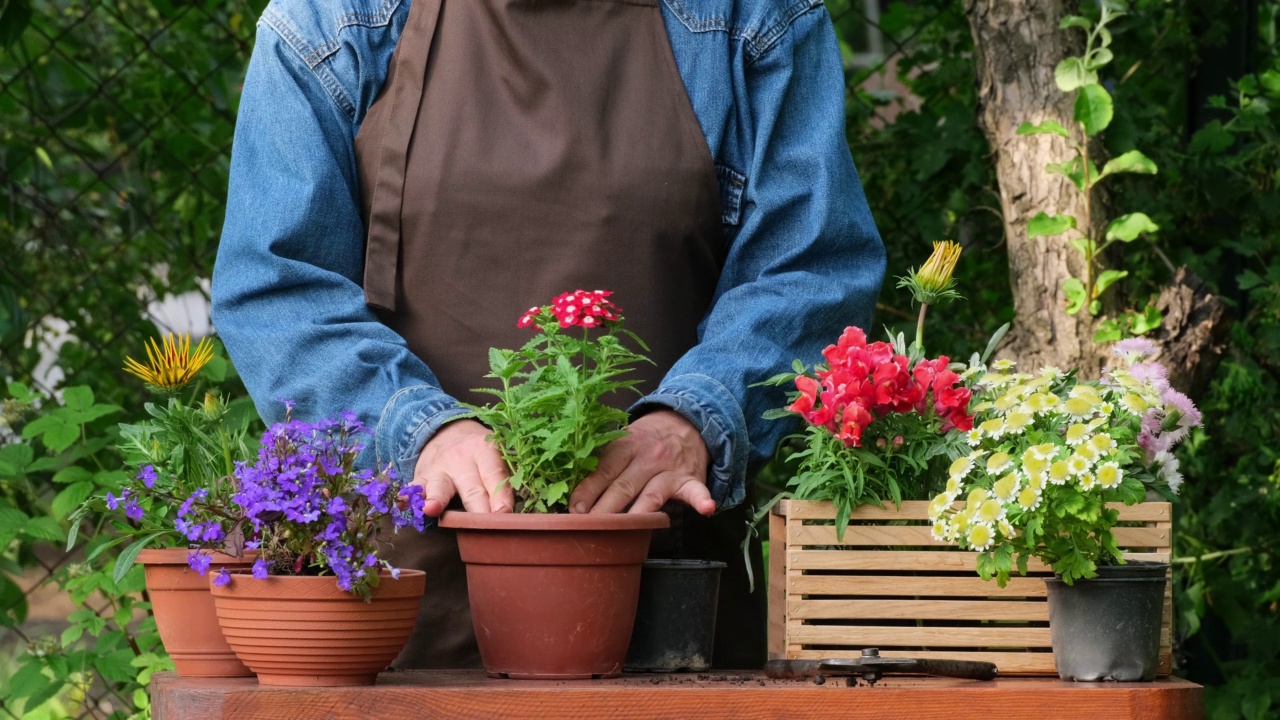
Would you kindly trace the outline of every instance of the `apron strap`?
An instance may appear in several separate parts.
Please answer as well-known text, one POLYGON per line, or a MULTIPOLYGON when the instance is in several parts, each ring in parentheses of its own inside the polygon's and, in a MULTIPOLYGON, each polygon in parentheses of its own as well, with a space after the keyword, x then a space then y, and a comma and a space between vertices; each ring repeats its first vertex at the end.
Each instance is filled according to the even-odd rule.
POLYGON ((399 81, 391 84, 390 109, 386 121, 370 206, 364 285, 367 304, 391 311, 396 310, 396 295, 401 236, 401 214, 409 145, 413 136, 423 94, 427 64, 443 0, 415 0, 397 46, 393 74, 399 81))

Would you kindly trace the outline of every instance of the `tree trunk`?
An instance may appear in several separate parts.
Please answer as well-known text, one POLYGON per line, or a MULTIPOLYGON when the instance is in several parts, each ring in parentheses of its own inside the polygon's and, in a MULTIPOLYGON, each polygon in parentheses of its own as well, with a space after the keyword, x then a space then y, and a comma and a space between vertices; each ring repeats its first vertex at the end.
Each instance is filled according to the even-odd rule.
MULTIPOLYGON (((1063 176, 1046 174, 1045 165, 1069 159, 1075 154, 1069 141, 1056 135, 1017 136, 1016 130, 1022 123, 1055 120, 1079 137, 1078 127, 1073 121, 1074 93, 1061 93, 1054 80, 1054 70, 1060 59, 1083 52, 1084 32, 1057 28, 1061 17, 1078 12, 1079 0, 963 0, 974 39, 979 98, 979 123, 993 151, 1003 213, 1016 318, 1000 356, 1015 359, 1026 372, 1049 364, 1064 370, 1080 367, 1083 377, 1097 377, 1107 360, 1105 350, 1092 341, 1098 321, 1085 310, 1068 316, 1061 284, 1070 277, 1085 278, 1084 256, 1068 244, 1068 236, 1028 239, 1026 223, 1038 213, 1074 215, 1078 227, 1104 228, 1109 216, 1105 191, 1094 188, 1091 211, 1087 211, 1084 196, 1063 176)), ((1180 273, 1158 302, 1168 326, 1153 334, 1176 385, 1192 392, 1200 390, 1216 366, 1230 319, 1224 304, 1194 277, 1180 273)), ((1124 308, 1117 286, 1103 296, 1103 315, 1124 308)), ((1100 141, 1089 144, 1090 159, 1100 167, 1104 164, 1100 141)))

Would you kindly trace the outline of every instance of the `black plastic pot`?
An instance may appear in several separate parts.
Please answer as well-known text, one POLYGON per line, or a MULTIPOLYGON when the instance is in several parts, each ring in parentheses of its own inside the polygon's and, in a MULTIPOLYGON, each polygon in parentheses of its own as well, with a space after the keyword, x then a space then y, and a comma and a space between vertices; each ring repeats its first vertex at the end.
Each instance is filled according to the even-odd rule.
POLYGON ((1150 681, 1155 679, 1158 669, 1161 623, 1167 572, 1170 566, 1166 563, 1132 562, 1122 566, 1098 567, 1099 576, 1094 579, 1077 581, 1069 586, 1058 578, 1046 578, 1054 661, 1061 679, 1082 681, 1150 681))
POLYGON ((639 599, 635 624, 624 668, 628 671, 654 672, 705 671, 711 667, 720 575, 726 564, 721 562, 694 560, 659 560, 646 560, 642 570, 639 599))

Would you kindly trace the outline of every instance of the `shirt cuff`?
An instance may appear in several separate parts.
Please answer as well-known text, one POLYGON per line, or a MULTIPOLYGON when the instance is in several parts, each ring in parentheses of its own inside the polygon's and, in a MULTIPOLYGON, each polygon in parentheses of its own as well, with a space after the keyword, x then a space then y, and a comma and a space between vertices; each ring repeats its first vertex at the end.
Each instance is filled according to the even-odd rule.
POLYGON ((380 465, 392 463, 400 477, 407 483, 412 481, 416 464, 424 446, 444 424, 467 413, 458 401, 435 386, 419 385, 405 388, 395 393, 384 406, 375 431, 375 457, 380 465))
POLYGON ((701 374, 685 374, 665 379, 658 390, 635 403, 629 411, 633 414, 659 406, 674 410, 696 427, 708 449, 711 461, 707 479, 708 488, 719 512, 733 507, 744 501, 749 441, 744 414, 736 398, 717 379, 701 374))

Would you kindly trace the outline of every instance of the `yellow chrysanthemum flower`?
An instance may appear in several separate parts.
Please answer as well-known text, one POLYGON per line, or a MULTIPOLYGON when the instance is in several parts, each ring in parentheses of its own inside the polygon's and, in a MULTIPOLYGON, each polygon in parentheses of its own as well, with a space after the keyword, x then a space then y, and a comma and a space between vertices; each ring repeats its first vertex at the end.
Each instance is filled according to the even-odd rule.
POLYGON ((1087 425, 1088 432, 1091 432, 1104 425, 1108 422, 1108 416, 1102 416, 1089 421, 1087 425))
POLYGON ((992 488, 992 493, 999 502, 1011 502, 1017 494, 1020 484, 1019 476, 1014 472, 1010 472, 995 482, 992 488))
POLYGON ((975 415, 992 409, 995 407, 994 403, 989 401, 985 401, 975 405, 970 408, 970 412, 975 415))
POLYGON ((971 513, 976 512, 983 502, 990 498, 989 492, 983 488, 976 488, 970 492, 966 502, 965 513, 971 513))
POLYGON ((1030 413, 1020 409, 1015 409, 1006 416, 1005 421, 1005 431, 1009 433, 1016 433, 1020 432, 1030 425, 1034 416, 1030 413))
POLYGON ((969 445, 975 447, 981 444, 983 437, 983 431, 979 428, 976 427, 966 433, 966 440, 969 445))
POLYGON ((1090 442, 1084 442, 1076 449, 1075 454, 1087 460, 1091 465, 1099 460, 1101 455, 1090 442))
POLYGON ((1067 470, 1072 475, 1079 476, 1087 472, 1090 467, 1089 461, 1078 454, 1073 454, 1067 461, 1067 470))
POLYGON ((1058 446, 1051 442, 1047 443, 1041 443, 1028 448, 1027 453, 1033 457, 1044 460, 1051 460, 1056 455, 1058 446))
POLYGON ((1079 478, 1079 482, 1082 490, 1086 491, 1090 491, 1098 484, 1096 476, 1092 473, 1082 473, 1079 478))
POLYGON ((928 508, 928 516, 930 520, 936 520, 942 517, 945 512, 949 509, 953 498, 944 492, 934 497, 930 502, 928 508))
POLYGON ((1076 418, 1085 418, 1089 416, 1094 412, 1095 404, 1094 399, 1087 397, 1081 396, 1070 398, 1063 403, 1063 411, 1069 415, 1076 418))
POLYGON ((192 351, 190 336, 184 333, 176 339, 170 332, 163 340, 163 347, 153 339, 145 346, 149 361, 147 367, 129 357, 125 358, 124 370, 138 377, 150 385, 163 390, 171 391, 179 389, 193 380, 203 366, 209 362, 213 355, 213 344, 209 338, 204 338, 192 351))
POLYGON ((934 540, 946 542, 949 539, 950 531, 949 523, 944 519, 937 519, 932 523, 931 532, 931 536, 934 540))
POLYGON ((976 523, 967 529, 966 540, 971 549, 981 552, 989 549, 995 540, 995 536, 994 529, 989 525, 982 523, 976 523))
POLYGON ((981 432, 982 436, 998 439, 1004 432, 1005 425, 1003 418, 993 418, 980 424, 977 429, 981 432))
POLYGON ((962 479, 967 476, 974 466, 974 458, 971 454, 956 459, 950 464, 948 472, 949 476, 962 479))
POLYGON ((1092 399, 1100 399, 1100 394, 1099 389, 1091 385, 1083 384, 1077 384, 1068 392, 1068 397, 1072 398, 1085 397, 1092 399))
POLYGON ((1045 366, 1041 368, 1039 375, 1041 378, 1051 381, 1057 380, 1063 376, 1062 370, 1054 366, 1045 366))
POLYGON ((961 493, 963 489, 963 483, 962 479, 955 476, 952 476, 948 478, 944 491, 951 499, 952 503, 961 493))
POLYGON ((997 399, 993 404, 994 409, 998 412, 1002 413, 1006 413, 1016 407, 1020 404, 1020 399, 1018 395, 1011 391, 997 399))
POLYGON ((1029 487, 1023 489, 1019 492, 1017 500, 1020 507, 1024 510, 1030 511, 1036 509, 1039 505, 1043 495, 1029 487))
POLYGON ((991 365, 992 369, 1003 372, 1006 371, 1011 370, 1016 367, 1016 362, 1008 359, 995 360, 991 365))
POLYGON ((990 524, 994 523, 1005 516, 1005 509, 1003 503, 996 499, 992 498, 983 502, 974 515, 975 521, 990 524))
POLYGON ((1103 488, 1110 489, 1119 486, 1123 478, 1123 473, 1117 462, 1107 462, 1100 466, 1095 474, 1098 482, 1103 488))
POLYGON ((997 526, 1001 535, 1007 538, 1012 539, 1016 537, 1016 530, 1007 519, 1001 519, 997 526))
POLYGON ((996 452, 989 457, 986 465, 988 473, 992 475, 996 475, 1003 472, 1012 466, 1012 458, 1008 453, 1002 452, 996 452))
POLYGON ((1067 444, 1073 447, 1085 442, 1089 439, 1089 429, 1087 425, 1080 423, 1075 423, 1068 427, 1065 436, 1065 440, 1067 444))
POLYGON ((1128 411, 1136 415, 1144 413, 1149 407, 1148 403, 1141 397, 1134 393, 1127 393, 1120 400, 1121 405, 1128 411))
POLYGON ((1042 492, 1046 484, 1046 473, 1036 473, 1028 476, 1027 486, 1037 492, 1042 492))
POLYGON ((1109 402, 1102 402, 1098 407, 1098 412, 1103 415, 1107 416, 1111 415, 1114 411, 1114 405, 1109 402))
POLYGON ((1109 433, 1099 433, 1088 442, 1088 446, 1100 454, 1106 454, 1111 452, 1116 449, 1117 445, 1109 433))
POLYGON ((1050 483, 1057 485, 1065 484, 1070 475, 1068 464, 1067 460, 1059 460, 1052 463, 1048 472, 1048 479, 1050 483))
POLYGON ((1038 456, 1029 451, 1024 454, 1022 462, 1022 469, 1029 475, 1039 474, 1047 471, 1049 465, 1049 461, 1038 456))

